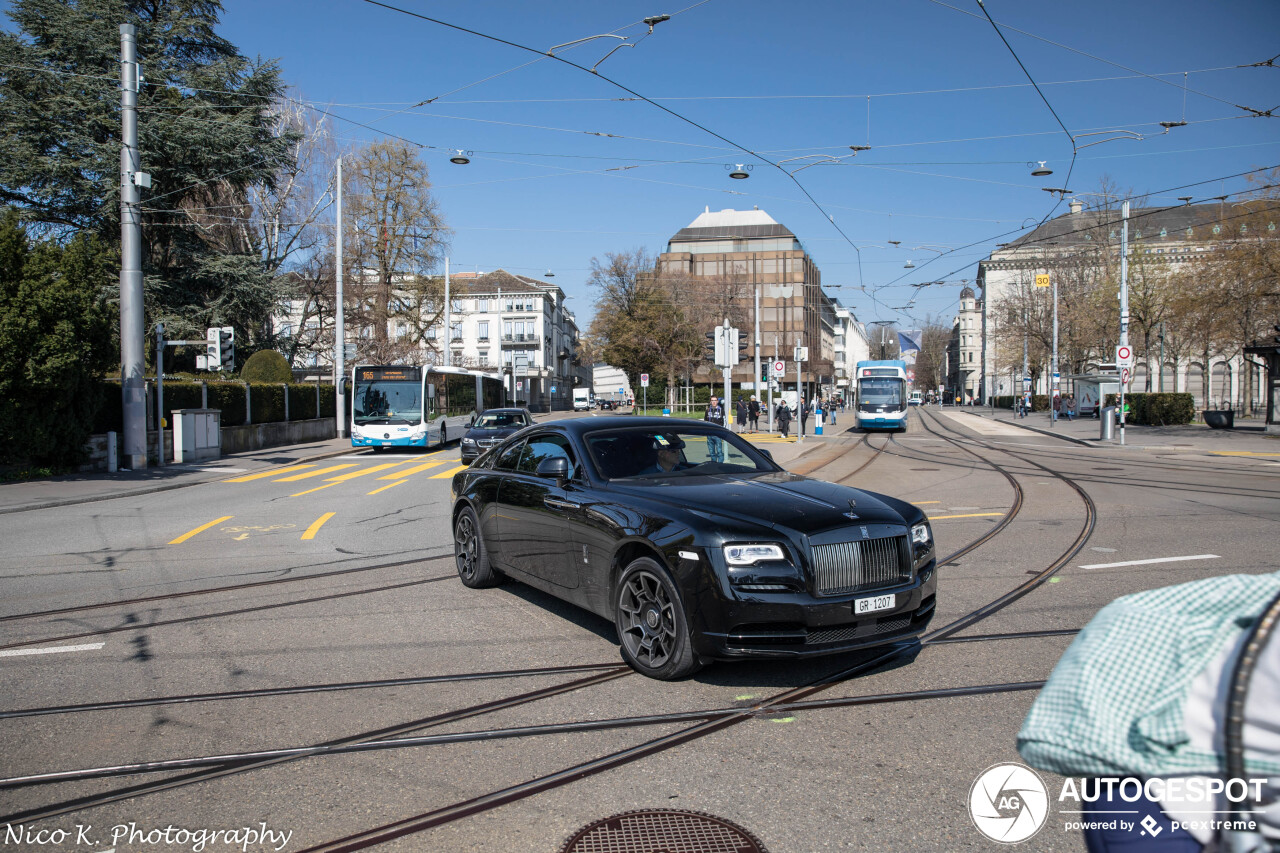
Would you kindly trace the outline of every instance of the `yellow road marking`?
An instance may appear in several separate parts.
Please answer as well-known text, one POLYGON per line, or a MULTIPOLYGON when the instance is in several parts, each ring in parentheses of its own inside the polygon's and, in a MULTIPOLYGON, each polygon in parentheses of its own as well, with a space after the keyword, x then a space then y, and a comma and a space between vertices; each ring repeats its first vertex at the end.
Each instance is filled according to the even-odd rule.
POLYGON ((337 465, 322 469, 279 479, 275 482, 291 482, 322 475, 349 468, 356 467, 357 463, 346 463, 337 465))
POLYGON ((444 471, 431 477, 433 479, 444 479, 451 478, 453 475, 470 467, 469 465, 460 465, 460 466, 444 471))
POLYGON ((235 516, 224 516, 192 530, 182 535, 167 544, 173 545, 180 544, 200 533, 206 530, 233 518, 235 516))
MULTIPOLYGON (((367 495, 373 495, 386 490, 402 484, 409 481, 406 479, 386 485, 367 493, 367 495)), ((384 479, 383 477, 378 479, 384 479)))
POLYGON ((280 474, 289 472, 303 470, 314 466, 310 464, 301 464, 282 468, 278 468, 266 471, 235 478, 225 481, 233 483, 246 482, 269 477, 276 476, 280 474))
POLYGON ((443 464, 445 460, 439 460, 421 464, 411 468, 384 475, 378 478, 380 480, 386 480, 404 477, 424 471, 436 466, 443 464))
POLYGON ((385 470, 389 468, 396 467, 403 463, 384 463, 353 472, 333 477, 326 479, 330 482, 342 482, 376 472, 385 470))
POLYGON ((1252 457, 1280 457, 1280 453, 1241 451, 1210 451, 1211 455, 1231 456, 1252 457))
POLYGON ((930 516, 927 518, 931 521, 945 519, 968 518, 995 516, 1002 516, 1007 513, 1001 512, 988 512, 986 513, 981 513, 954 515, 938 516, 930 516))
POLYGON ((319 518, 302 534, 301 539, 306 540, 314 539, 315 535, 324 524, 336 514, 335 512, 328 512, 319 518))
POLYGON ((290 495, 289 497, 296 497, 312 493, 321 490, 329 488, 339 484, 335 482, 329 482, 324 485, 290 495))

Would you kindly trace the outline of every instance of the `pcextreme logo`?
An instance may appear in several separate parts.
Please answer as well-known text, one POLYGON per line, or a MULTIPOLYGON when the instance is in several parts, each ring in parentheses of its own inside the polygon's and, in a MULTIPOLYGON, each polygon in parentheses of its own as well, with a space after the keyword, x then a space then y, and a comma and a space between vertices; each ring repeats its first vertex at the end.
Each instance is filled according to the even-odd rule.
POLYGON ((1012 763, 1001 763, 988 768, 974 782, 969 795, 969 811, 974 825, 983 835, 996 842, 1012 844, 1024 841, 1035 835, 1045 824, 1048 814, 1048 798, 1046 786, 1036 772, 1022 764, 1012 763))

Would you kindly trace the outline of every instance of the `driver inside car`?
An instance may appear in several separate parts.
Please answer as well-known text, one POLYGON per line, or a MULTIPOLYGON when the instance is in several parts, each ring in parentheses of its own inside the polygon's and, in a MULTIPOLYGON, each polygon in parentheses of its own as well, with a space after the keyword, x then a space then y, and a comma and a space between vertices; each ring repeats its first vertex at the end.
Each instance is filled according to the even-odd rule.
POLYGON ((683 440, 674 435, 666 436, 659 434, 653 437, 652 449, 656 452, 656 462, 638 472, 640 476, 651 474, 662 474, 686 469, 692 467, 684 461, 682 451, 685 446, 683 440))

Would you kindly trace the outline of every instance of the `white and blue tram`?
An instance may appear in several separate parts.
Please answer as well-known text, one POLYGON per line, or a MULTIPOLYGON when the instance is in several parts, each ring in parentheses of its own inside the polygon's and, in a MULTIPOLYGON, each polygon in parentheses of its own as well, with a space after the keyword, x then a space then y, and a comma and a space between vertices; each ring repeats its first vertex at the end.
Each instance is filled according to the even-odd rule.
POLYGON ((906 362, 899 360, 859 361, 856 366, 856 407, 857 427, 862 430, 905 430, 908 405, 906 362))
POLYGON ((503 405, 503 384, 499 376, 459 368, 438 366, 358 365, 352 371, 350 427, 352 445, 356 447, 434 447, 462 437, 480 412, 503 405))

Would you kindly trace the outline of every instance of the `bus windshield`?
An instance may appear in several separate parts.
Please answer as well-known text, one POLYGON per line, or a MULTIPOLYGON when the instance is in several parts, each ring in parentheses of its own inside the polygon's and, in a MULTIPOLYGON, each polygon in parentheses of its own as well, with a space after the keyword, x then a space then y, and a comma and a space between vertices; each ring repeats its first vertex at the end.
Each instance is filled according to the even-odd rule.
POLYGON ((903 406, 903 381, 895 378, 864 378, 859 381, 859 408, 864 410, 868 407, 876 407, 885 406, 897 408, 903 406))
POLYGON ((416 381, 378 380, 364 382, 357 380, 353 395, 353 423, 357 425, 366 424, 417 424, 422 422, 423 411, 421 393, 421 383, 416 381))

